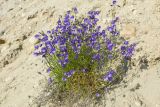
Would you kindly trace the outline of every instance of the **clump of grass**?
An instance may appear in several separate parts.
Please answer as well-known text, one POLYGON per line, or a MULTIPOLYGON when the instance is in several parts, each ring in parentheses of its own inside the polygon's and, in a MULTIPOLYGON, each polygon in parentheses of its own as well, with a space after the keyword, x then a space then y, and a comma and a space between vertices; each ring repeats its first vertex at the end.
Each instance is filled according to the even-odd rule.
POLYGON ((100 14, 100 11, 89 11, 86 17, 82 16, 83 17, 76 17, 78 13, 77 7, 72 9, 73 10, 67 12, 64 17, 60 17, 57 22, 57 26, 51 30, 47 31, 47 33, 42 32, 34 36, 41 42, 35 46, 35 50, 34 55, 41 55, 46 60, 48 67, 49 67, 47 71, 50 77, 48 81, 50 85, 54 85, 60 93, 67 93, 66 96, 69 95, 78 96, 83 99, 83 98, 90 97, 90 98, 99 97, 104 93, 106 89, 111 87, 122 80, 125 73, 129 64, 135 48, 135 44, 131 44, 123 38, 121 37, 119 32, 115 24, 118 23, 119 18, 115 17, 111 22, 106 28, 107 29, 103 29, 96 23, 100 20, 96 17, 100 14))

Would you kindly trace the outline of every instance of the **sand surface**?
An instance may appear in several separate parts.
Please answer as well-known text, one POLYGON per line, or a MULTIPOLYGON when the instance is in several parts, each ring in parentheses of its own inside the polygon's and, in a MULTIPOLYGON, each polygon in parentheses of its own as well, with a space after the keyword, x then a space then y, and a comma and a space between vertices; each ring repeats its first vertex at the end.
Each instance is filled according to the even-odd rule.
MULTIPOLYGON (((107 14, 111 7, 110 6, 111 0, 0 0, 0 107, 30 107, 30 104, 32 104, 34 97, 38 96, 42 89, 44 82, 47 77, 46 68, 41 58, 34 57, 32 54, 35 41, 33 37, 37 32, 42 31, 46 31, 54 26, 57 20, 59 15, 63 15, 65 11, 66 11, 76 6, 79 10, 79 13, 84 14, 89 10, 94 9, 100 10, 101 14, 100 18, 102 23, 107 19, 108 19, 107 14)), ((119 7, 116 8, 117 14, 120 18, 120 22, 122 26, 121 34, 123 35, 132 42, 138 43, 136 49, 136 53, 133 59, 133 67, 128 72, 126 79, 130 81, 123 86, 115 89, 112 95, 106 95, 107 99, 105 102, 106 107, 160 107, 160 0, 118 0, 119 7)), ((50 105, 45 105, 47 107, 50 105)), ((33 107, 37 105, 32 106, 33 107)))

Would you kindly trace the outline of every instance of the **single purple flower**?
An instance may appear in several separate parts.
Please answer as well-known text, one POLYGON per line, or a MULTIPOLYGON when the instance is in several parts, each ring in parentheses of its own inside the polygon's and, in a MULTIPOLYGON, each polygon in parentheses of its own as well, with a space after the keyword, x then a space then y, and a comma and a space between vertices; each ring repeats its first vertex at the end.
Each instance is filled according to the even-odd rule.
POLYGON ((41 38, 40 37, 40 35, 36 34, 34 37, 37 39, 41 38))
POLYGON ((49 53, 52 55, 56 52, 56 49, 53 47, 51 48, 49 53))
POLYGON ((95 15, 99 15, 100 13, 100 11, 95 11, 95 15))
POLYGON ((109 59, 112 59, 113 57, 112 53, 111 55, 110 53, 108 56, 109 59))
POLYGON ((73 70, 68 71, 70 72, 65 72, 64 75, 68 77, 68 78, 72 76, 73 75, 75 71, 73 70))
POLYGON ((116 31, 112 32, 113 36, 118 36, 120 34, 119 31, 116 31))
POLYGON ((62 23, 60 19, 59 19, 57 23, 59 25, 63 24, 62 23))
POLYGON ((34 47, 36 51, 39 47, 39 45, 36 45, 34 47))
POLYGON ((49 31, 47 31, 48 34, 52 34, 51 33, 50 29, 49 31))
POLYGON ((51 78, 50 79, 49 77, 48 82, 50 85, 53 81, 53 79, 51 78))
POLYGON ((40 53, 38 52, 34 52, 33 55, 36 56, 40 55, 40 53))
POLYGON ((113 79, 113 75, 114 77, 115 71, 113 70, 109 70, 111 71, 107 72, 107 74, 103 77, 104 81, 109 81, 110 83, 113 79))
POLYGON ((125 51, 126 49, 126 47, 125 46, 121 46, 121 51, 125 51))
POLYGON ((88 18, 84 18, 84 23, 86 24, 90 24, 91 23, 89 19, 88 18))
POLYGON ((107 45, 108 50, 111 51, 112 51, 114 44, 110 43, 107 45))
POLYGON ((42 53, 46 53, 47 51, 46 47, 43 47, 41 50, 42 53))
POLYGON ((113 0, 112 3, 114 6, 117 2, 117 0, 113 0))
POLYGON ((65 46, 60 46, 60 51, 62 52, 66 52, 67 51, 67 47, 65 46))
POLYGON ((119 19, 119 17, 116 17, 115 19, 111 21, 111 24, 114 25, 115 25, 115 24, 119 19))
POLYGON ((68 79, 64 77, 63 76, 62 80, 65 81, 68 79))
POLYGON ((97 23, 99 20, 100 19, 96 18, 93 20, 93 24, 97 24, 97 23))
POLYGON ((67 14, 70 14, 71 12, 72 11, 67 11, 67 14))
POLYGON ((100 94, 98 93, 96 93, 96 97, 100 97, 100 94))
POLYGON ((86 69, 82 69, 82 72, 86 73, 88 70, 86 69))
POLYGON ((113 27, 107 27, 107 29, 110 33, 111 32, 113 31, 113 27))
POLYGON ((77 15, 78 11, 78 10, 75 6, 73 9, 74 13, 76 13, 77 15))
POLYGON ((50 73, 51 69, 49 67, 47 70, 47 73, 50 73))
POLYGON ((104 31, 103 29, 101 34, 104 36, 106 35, 105 29, 104 31))
POLYGON ((70 19, 74 19, 74 16, 71 16, 70 19))
POLYGON ((92 58, 95 60, 100 60, 100 54, 94 54, 92 58))

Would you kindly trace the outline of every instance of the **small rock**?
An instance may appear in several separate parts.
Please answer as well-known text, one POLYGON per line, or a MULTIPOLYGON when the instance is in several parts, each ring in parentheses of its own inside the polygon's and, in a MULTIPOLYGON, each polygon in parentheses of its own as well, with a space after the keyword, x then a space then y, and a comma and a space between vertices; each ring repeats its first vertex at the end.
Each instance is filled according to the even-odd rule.
POLYGON ((160 107, 160 104, 156 104, 156 107, 160 107))
POLYGON ((4 61, 3 66, 3 67, 9 64, 9 62, 8 61, 4 61))
POLYGON ((29 38, 28 43, 25 44, 25 47, 27 47, 27 50, 26 50, 28 54, 31 54, 34 50, 34 46, 39 42, 38 39, 34 38, 34 36, 33 36, 29 38))
POLYGON ((25 17, 25 14, 23 13, 22 12, 21 17, 25 17))
POLYGON ((135 87, 134 85, 134 87, 130 89, 130 91, 134 91, 133 92, 139 89, 141 86, 138 82, 135 87))
POLYGON ((0 44, 5 44, 6 41, 2 39, 0 39, 0 44))
POLYGON ((128 24, 123 27, 121 32, 119 33, 127 39, 128 39, 132 37, 136 36, 136 29, 133 25, 129 24, 128 24))
POLYGON ((148 62, 147 56, 143 56, 140 60, 139 62, 140 68, 141 70, 146 69, 148 69, 149 65, 149 60, 148 62))
POLYGON ((28 39, 27 38, 27 36, 25 35, 23 35, 22 40, 28 39))
POLYGON ((143 103, 141 100, 137 100, 136 102, 135 100, 135 104, 137 107, 141 107, 143 103))
POLYGON ((123 96, 124 97, 126 97, 125 93, 123 96))
POLYGON ((29 43, 32 45, 34 45, 38 43, 38 39, 37 39, 33 36, 29 38, 29 43))
POLYGON ((3 36, 5 32, 4 30, 0 32, 0 36, 3 36))
POLYGON ((130 107, 132 106, 128 103, 124 103, 124 107, 130 107))
POLYGON ((138 82, 135 87, 135 89, 139 89, 141 86, 138 82))
POLYGON ((27 19, 28 20, 32 19, 36 17, 38 13, 38 11, 37 11, 33 14, 28 16, 27 19))
POLYGON ((9 12, 14 9, 12 8, 11 8, 7 11, 9 12))
POLYGON ((2 47, 1 52, 2 53, 8 50, 10 46, 10 44, 6 44, 2 47))
POLYGON ((40 75, 42 75, 42 73, 40 72, 36 72, 40 75))

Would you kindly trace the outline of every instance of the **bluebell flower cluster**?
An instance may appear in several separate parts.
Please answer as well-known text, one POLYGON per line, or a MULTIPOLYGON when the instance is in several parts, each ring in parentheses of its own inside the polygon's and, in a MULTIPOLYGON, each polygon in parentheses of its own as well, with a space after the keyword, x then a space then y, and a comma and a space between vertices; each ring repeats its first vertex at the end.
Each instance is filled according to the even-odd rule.
POLYGON ((132 57, 135 50, 135 48, 136 44, 131 44, 130 46, 127 40, 126 42, 125 40, 124 45, 121 46, 121 53, 127 60, 127 58, 131 58, 132 57))
MULTIPOLYGON (((77 20, 76 14, 78 14, 78 10, 75 6, 71 11, 67 11, 64 17, 60 17, 57 23, 56 27, 48 31, 47 32, 46 34, 43 32, 36 34, 35 36, 39 41, 39 45, 38 43, 35 47, 34 55, 39 56, 39 55, 45 58, 48 62, 49 67, 47 70, 48 73, 56 73, 55 77, 60 78, 60 81, 66 82, 74 75, 79 73, 80 72, 84 73, 86 77, 87 73, 96 72, 95 74, 99 73, 99 79, 95 79, 97 80, 102 79, 102 81, 107 82, 105 81, 110 82, 114 81, 114 76, 118 74, 119 71, 115 69, 115 70, 109 66, 107 69, 107 71, 103 71, 101 68, 110 62, 112 62, 118 59, 119 58, 123 58, 119 60, 125 60, 125 61, 132 57, 133 54, 135 50, 135 44, 129 44, 129 42, 124 40, 119 43, 120 42, 117 42, 121 37, 116 25, 119 19, 119 17, 115 17, 111 22, 109 26, 106 27, 106 29, 103 29, 97 24, 99 20, 97 17, 100 13, 100 11, 90 11, 88 12, 86 17, 81 17, 77 20), (106 73, 101 73, 97 72, 98 70, 99 69, 106 73)), ((113 0, 113 4, 115 4, 117 0, 113 0)), ((50 78, 49 79, 49 83, 50 82, 54 81, 50 78)), ((99 94, 95 95, 99 96, 99 94)))
POLYGON ((115 28, 118 28, 116 27, 116 23, 119 19, 119 17, 116 17, 115 19, 111 21, 111 26, 110 26, 107 28, 110 33, 114 36, 115 36, 119 35, 119 31, 115 28))

